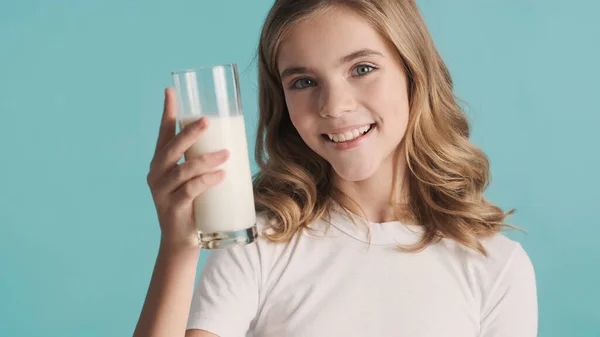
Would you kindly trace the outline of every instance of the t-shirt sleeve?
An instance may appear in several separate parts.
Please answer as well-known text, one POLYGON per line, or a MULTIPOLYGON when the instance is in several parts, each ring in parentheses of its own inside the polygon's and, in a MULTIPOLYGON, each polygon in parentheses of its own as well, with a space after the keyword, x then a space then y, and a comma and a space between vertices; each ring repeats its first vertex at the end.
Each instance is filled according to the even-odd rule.
POLYGON ((260 277, 260 268, 258 251, 255 243, 245 246, 211 251, 203 268, 200 273, 194 293, 187 325, 187 329, 201 329, 223 337, 245 337, 250 324, 256 315, 258 306, 260 277))
POLYGON ((517 244, 501 273, 491 287, 483 307, 480 337, 537 337, 538 321, 537 292, 534 269, 530 259, 521 245, 517 244))

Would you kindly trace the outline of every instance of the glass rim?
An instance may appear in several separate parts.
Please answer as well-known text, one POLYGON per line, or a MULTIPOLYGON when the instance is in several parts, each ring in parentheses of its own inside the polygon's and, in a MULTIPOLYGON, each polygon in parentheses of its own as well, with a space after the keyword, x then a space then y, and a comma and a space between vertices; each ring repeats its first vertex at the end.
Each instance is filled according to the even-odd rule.
POLYGON ((178 75, 193 72, 197 72, 215 68, 218 67, 222 67, 237 68, 237 64, 235 63, 224 63, 222 64, 213 64, 203 65, 195 67, 185 69, 174 71, 171 72, 171 75, 178 75))

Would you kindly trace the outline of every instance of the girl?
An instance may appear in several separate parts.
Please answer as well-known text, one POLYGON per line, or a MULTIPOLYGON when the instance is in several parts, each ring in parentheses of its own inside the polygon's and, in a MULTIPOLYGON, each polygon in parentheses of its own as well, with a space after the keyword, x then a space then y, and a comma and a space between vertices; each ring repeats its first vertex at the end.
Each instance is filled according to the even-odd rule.
POLYGON ((537 335, 537 297, 533 266, 520 244, 502 235, 507 214, 482 196, 489 179, 489 165, 485 155, 469 141, 469 124, 454 98, 451 78, 431 39, 414 0, 277 0, 264 23, 259 48, 260 119, 255 153, 261 172, 255 177, 255 196, 261 235, 253 245, 211 252, 194 291, 194 281, 199 252, 192 214, 192 199, 223 180, 223 172, 210 170, 227 159, 226 151, 205 154, 202 158, 176 165, 183 153, 209 125, 204 119, 175 136, 175 108, 172 90, 167 89, 161 130, 148 178, 157 209, 162 234, 156 267, 134 336, 240 337, 245 336, 301 336, 532 337, 537 335))

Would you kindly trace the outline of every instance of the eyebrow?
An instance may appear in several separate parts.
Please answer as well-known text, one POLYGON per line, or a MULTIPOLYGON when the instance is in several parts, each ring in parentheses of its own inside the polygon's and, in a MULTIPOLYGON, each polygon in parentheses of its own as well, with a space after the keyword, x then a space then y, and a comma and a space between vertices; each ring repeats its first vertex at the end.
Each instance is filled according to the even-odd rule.
MULTIPOLYGON (((375 55, 383 57, 383 54, 377 51, 370 49, 362 49, 357 51, 343 57, 339 59, 338 64, 341 65, 352 61, 357 58, 375 55)), ((306 67, 291 67, 287 68, 281 72, 280 77, 282 79, 292 75, 301 74, 309 72, 309 69, 306 67)))

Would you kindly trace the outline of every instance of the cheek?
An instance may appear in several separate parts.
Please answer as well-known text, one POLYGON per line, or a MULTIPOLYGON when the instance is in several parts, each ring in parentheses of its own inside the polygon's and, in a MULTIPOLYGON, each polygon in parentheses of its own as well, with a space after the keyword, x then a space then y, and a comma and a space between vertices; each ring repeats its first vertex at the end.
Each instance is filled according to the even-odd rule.
POLYGON ((306 104, 306 100, 301 97, 297 97, 301 95, 294 95, 294 97, 286 97, 286 102, 291 122, 303 139, 314 131, 314 117, 311 111, 311 107, 306 104))
POLYGON ((379 138, 381 142, 380 146, 387 151, 398 145, 404 137, 406 132, 409 116, 409 107, 405 84, 401 81, 395 80, 382 81, 369 92, 371 97, 370 101, 371 105, 370 109, 373 114, 376 121, 381 123, 381 138, 379 138))
POLYGON ((311 143, 312 135, 311 131, 314 129, 309 122, 304 113, 297 110, 288 108, 290 119, 294 127, 304 142, 310 147, 311 143))
POLYGON ((369 91, 370 99, 373 109, 376 113, 378 118, 382 119, 384 122, 399 125, 405 125, 408 118, 409 103, 408 105, 407 89, 406 84, 400 79, 393 78, 379 81, 377 86, 373 86, 369 91))

